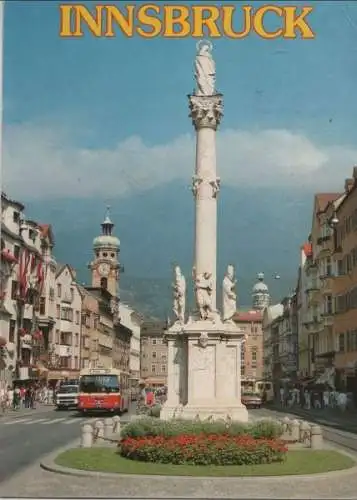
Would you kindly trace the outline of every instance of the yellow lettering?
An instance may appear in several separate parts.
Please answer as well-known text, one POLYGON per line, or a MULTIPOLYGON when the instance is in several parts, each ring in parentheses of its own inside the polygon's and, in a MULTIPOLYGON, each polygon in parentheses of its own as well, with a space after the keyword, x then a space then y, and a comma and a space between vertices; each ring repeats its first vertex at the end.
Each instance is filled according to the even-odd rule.
POLYGON ((202 6, 193 5, 192 8, 193 22, 192 37, 200 37, 209 36, 213 38, 221 37, 221 34, 217 26, 216 22, 220 16, 220 9, 216 6, 212 6, 210 7, 206 6, 202 6), (208 30, 208 34, 206 35, 203 30, 206 25, 208 30), (204 13, 208 13, 208 17, 204 17, 204 13))
POLYGON ((89 30, 94 36, 99 37, 102 35, 102 11, 104 7, 103 5, 98 5, 94 8, 96 12, 95 17, 85 6, 77 4, 78 5, 73 5, 74 15, 74 28, 73 37, 80 37, 84 35, 82 28, 82 20, 89 30))
POLYGON ((73 35, 71 29, 71 17, 72 5, 60 5, 60 36, 63 37, 72 37, 73 35))
POLYGON ((252 7, 250 6, 244 6, 242 7, 244 15, 244 26, 243 31, 239 32, 235 32, 233 29, 233 17, 236 7, 232 6, 224 6, 221 8, 223 23, 223 31, 226 36, 230 38, 237 39, 245 38, 250 32, 252 28, 252 15, 251 17, 252 7))
POLYGON ((161 21, 156 17, 148 13, 149 10, 153 10, 156 14, 160 14, 160 6, 152 4, 147 4, 139 8, 137 15, 137 19, 139 23, 147 26, 151 27, 151 30, 145 31, 138 25, 137 30, 138 34, 145 38, 153 38, 157 36, 161 33, 161 21))
POLYGON ((301 39, 314 39, 315 35, 305 18, 313 11, 313 7, 302 7, 300 15, 296 13, 298 7, 284 7, 285 18, 284 31, 283 37, 287 39, 297 39, 296 31, 299 30, 301 35, 301 39))
POLYGON ((271 5, 267 5, 261 7, 255 12, 253 20, 254 31, 261 37, 265 39, 274 39, 282 36, 283 32, 282 28, 277 29, 275 32, 268 32, 264 27, 264 17, 267 12, 272 12, 281 17, 282 17, 284 13, 284 9, 280 7, 271 5))
POLYGON ((181 38, 186 37, 190 35, 190 24, 188 20, 189 16, 189 8, 185 6, 177 5, 164 5, 164 21, 163 23, 165 28, 163 36, 168 37, 173 37, 181 38), (175 28, 176 25, 179 29, 175 28))
POLYGON ((128 37, 132 37, 134 28, 134 12, 135 6, 131 5, 126 5, 126 15, 124 16, 117 6, 109 5, 106 6, 107 20, 105 36, 108 37, 114 37, 115 35, 113 28, 113 22, 115 22, 124 35, 128 37))

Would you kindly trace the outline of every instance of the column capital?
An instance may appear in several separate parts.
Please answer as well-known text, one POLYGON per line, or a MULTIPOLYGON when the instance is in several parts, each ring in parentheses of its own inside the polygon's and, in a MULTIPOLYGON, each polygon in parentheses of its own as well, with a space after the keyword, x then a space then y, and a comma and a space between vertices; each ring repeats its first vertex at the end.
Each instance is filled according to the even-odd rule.
POLYGON ((218 94, 210 96, 188 95, 189 101, 190 117, 192 118, 192 122, 196 130, 202 128, 211 128, 216 130, 220 123, 223 116, 223 94, 218 94))

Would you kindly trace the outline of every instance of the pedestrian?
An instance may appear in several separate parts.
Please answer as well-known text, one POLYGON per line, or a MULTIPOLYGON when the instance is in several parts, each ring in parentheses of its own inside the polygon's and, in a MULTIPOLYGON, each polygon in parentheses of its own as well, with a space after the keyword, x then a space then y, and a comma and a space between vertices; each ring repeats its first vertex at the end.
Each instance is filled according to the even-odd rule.
POLYGON ((10 386, 8 386, 7 391, 7 407, 8 409, 12 408, 13 410, 14 406, 14 392, 12 387, 10 386))
POLYGON ((19 387, 16 387, 14 391, 14 410, 18 410, 20 409, 21 401, 21 396, 19 387))

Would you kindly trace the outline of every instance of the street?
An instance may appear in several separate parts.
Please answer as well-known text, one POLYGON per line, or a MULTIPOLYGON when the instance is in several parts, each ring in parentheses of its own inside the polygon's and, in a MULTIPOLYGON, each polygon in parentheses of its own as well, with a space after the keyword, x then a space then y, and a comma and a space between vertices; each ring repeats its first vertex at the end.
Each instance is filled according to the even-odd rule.
MULTIPOLYGON (((63 476, 45 471, 39 467, 40 459, 48 454, 78 438, 80 434, 80 424, 88 418, 77 417, 75 412, 58 412, 52 409, 43 408, 22 416, 4 417, 0 419, 0 479, 2 496, 27 497, 75 497, 79 498, 92 497, 118 497, 118 480, 114 478, 87 478, 71 476, 67 482, 63 476)), ((244 486, 237 491, 235 478, 213 479, 205 483, 197 478, 176 481, 171 478, 143 478, 139 481, 134 477, 122 477, 120 481, 120 496, 135 497, 160 497, 174 496, 181 497, 196 496, 207 497, 214 494, 217 498, 230 497, 241 498, 245 497, 258 498, 264 490, 265 498, 288 497, 291 493, 291 478, 275 478, 274 482, 267 480, 267 485, 263 486, 264 479, 244 478, 244 486)), ((336 481, 333 477, 329 478, 300 479, 298 484, 294 486, 295 498, 330 498, 332 491, 334 497, 352 498, 357 488, 357 479, 353 476, 347 481, 336 481)), ((348 446, 349 450, 357 450, 357 435, 326 426, 323 427, 324 435, 334 446, 348 446)), ((251 421, 264 418, 282 418, 286 416, 298 418, 292 414, 264 408, 249 411, 249 417, 251 421)), ((125 414, 123 421, 128 420, 125 414)))
MULTIPOLYGON (((79 416, 76 411, 57 411, 53 408, 40 408, 30 411, 26 410, 11 414, 0 418, 0 482, 5 480, 16 474, 22 469, 39 461, 41 457, 63 446, 80 437, 80 427, 83 422, 92 418, 79 416)), ((128 416, 121 417, 125 420, 128 416)))

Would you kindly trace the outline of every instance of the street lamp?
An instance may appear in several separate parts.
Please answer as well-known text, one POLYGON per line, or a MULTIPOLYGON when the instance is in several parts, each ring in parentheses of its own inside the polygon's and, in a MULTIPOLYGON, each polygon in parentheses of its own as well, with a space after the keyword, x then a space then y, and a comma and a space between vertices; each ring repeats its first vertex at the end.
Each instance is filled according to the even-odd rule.
POLYGON ((336 229, 335 228, 339 222, 339 218, 338 220, 336 212, 335 210, 330 220, 329 221, 329 225, 332 229, 336 229))

